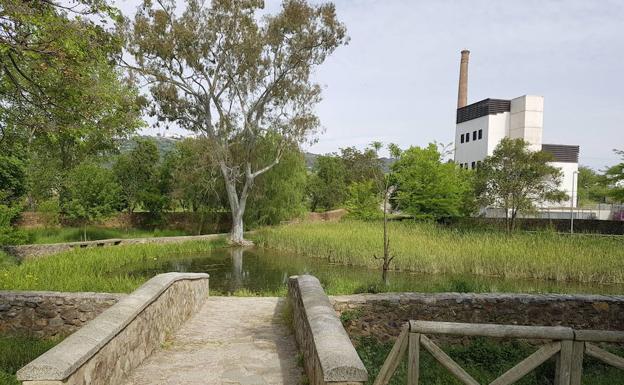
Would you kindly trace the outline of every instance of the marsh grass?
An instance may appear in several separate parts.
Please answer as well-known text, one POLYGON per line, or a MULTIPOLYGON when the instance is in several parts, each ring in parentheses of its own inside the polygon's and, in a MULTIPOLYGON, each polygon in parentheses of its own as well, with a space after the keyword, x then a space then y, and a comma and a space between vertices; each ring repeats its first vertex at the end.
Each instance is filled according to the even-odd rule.
MULTIPOLYGON (((487 276, 609 284, 624 284, 624 237, 594 237, 585 235, 575 236, 561 235, 553 232, 519 233, 509 236, 502 232, 482 230, 464 230, 454 229, 435 224, 405 221, 390 223, 390 242, 391 254, 396 257, 391 267, 398 270, 432 274, 466 274, 487 276)), ((332 263, 373 267, 377 268, 379 264, 373 257, 382 255, 382 228, 380 223, 349 220, 338 222, 303 223, 262 229, 252 236, 259 246, 278 249, 312 257, 326 258, 332 263)))
MULTIPOLYGON (((175 236, 191 235, 181 230, 166 230, 156 229, 152 230, 131 228, 126 229, 89 226, 87 229, 87 240, 99 240, 115 238, 127 239, 130 238, 143 238, 175 236)), ((75 242, 84 240, 83 229, 74 227, 64 227, 62 228, 49 228, 31 229, 25 230, 27 235, 28 243, 37 244, 75 242)))
POLYGON ((161 266, 166 266, 168 262, 185 254, 202 253, 218 247, 226 247, 225 239, 212 241, 194 241, 176 244, 144 244, 97 248, 77 249, 44 258, 27 261, 19 265, 10 266, 0 270, 0 289, 11 290, 43 290, 76 292, 83 291, 108 292, 131 292, 154 275, 148 272, 141 274, 146 268, 157 269, 161 266))
POLYGON ((60 342, 62 339, 39 339, 34 337, 18 335, 0 335, 0 385, 20 385, 15 376, 16 371, 60 342))

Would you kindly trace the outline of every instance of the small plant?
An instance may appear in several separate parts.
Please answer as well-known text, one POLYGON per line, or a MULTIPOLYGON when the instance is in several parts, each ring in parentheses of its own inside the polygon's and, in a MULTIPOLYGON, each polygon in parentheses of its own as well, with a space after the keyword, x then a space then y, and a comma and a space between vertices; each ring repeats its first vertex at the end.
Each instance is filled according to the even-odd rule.
POLYGON ((343 311, 340 315, 340 319, 343 324, 346 324, 357 319, 362 315, 362 311, 359 309, 350 309, 352 310, 347 310, 343 311))

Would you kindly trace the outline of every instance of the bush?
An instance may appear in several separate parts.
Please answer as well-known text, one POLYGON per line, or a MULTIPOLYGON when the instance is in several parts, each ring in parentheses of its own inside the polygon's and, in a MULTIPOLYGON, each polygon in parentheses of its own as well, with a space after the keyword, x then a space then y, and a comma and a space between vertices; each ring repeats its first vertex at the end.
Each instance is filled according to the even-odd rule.
POLYGON ((26 243, 27 239, 26 233, 13 227, 13 223, 17 218, 21 210, 16 206, 12 206, 12 207, 0 204, 0 245, 13 245, 26 243))
POLYGON ((38 204, 37 209, 41 221, 46 228, 57 227, 60 223, 60 207, 58 199, 52 198, 38 204))

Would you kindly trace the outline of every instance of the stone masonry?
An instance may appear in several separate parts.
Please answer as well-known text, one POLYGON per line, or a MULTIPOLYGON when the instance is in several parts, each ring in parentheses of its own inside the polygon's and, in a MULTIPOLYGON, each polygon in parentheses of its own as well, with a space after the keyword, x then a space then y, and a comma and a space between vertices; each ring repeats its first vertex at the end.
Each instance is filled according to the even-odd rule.
POLYGON ((121 294, 95 293, 34 292, 20 291, 0 291, 0 333, 32 334, 38 337, 49 337, 66 336, 77 330, 86 323, 114 304, 125 295, 121 294))
POLYGON ((399 334, 401 325, 409 320, 416 320, 527 325, 554 326, 566 326, 578 329, 624 330, 624 296, 576 295, 558 295, 504 294, 440 293, 436 294, 414 293, 388 293, 384 294, 364 294, 332 297, 331 301, 336 311, 341 314, 346 328, 351 337, 366 336, 373 336, 382 341, 392 340, 399 334))

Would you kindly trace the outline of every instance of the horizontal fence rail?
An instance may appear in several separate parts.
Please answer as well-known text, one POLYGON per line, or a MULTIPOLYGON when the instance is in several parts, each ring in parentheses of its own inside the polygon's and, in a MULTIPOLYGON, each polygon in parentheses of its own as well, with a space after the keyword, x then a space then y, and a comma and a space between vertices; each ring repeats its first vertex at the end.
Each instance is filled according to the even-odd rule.
POLYGON ((399 336, 375 380, 374 385, 387 385, 395 372, 406 352, 408 356, 408 385, 419 385, 420 350, 421 346, 427 351, 448 371, 464 385, 482 385, 450 357, 426 335, 461 336, 542 340, 549 341, 536 351, 494 380, 489 385, 512 385, 552 357, 556 357, 555 385, 581 385, 583 358, 585 354, 611 366, 624 370, 624 358, 611 353, 593 344, 599 342, 624 343, 624 332, 596 330, 576 330, 566 327, 523 326, 513 325, 484 324, 420 321, 411 321, 404 325, 399 336))

